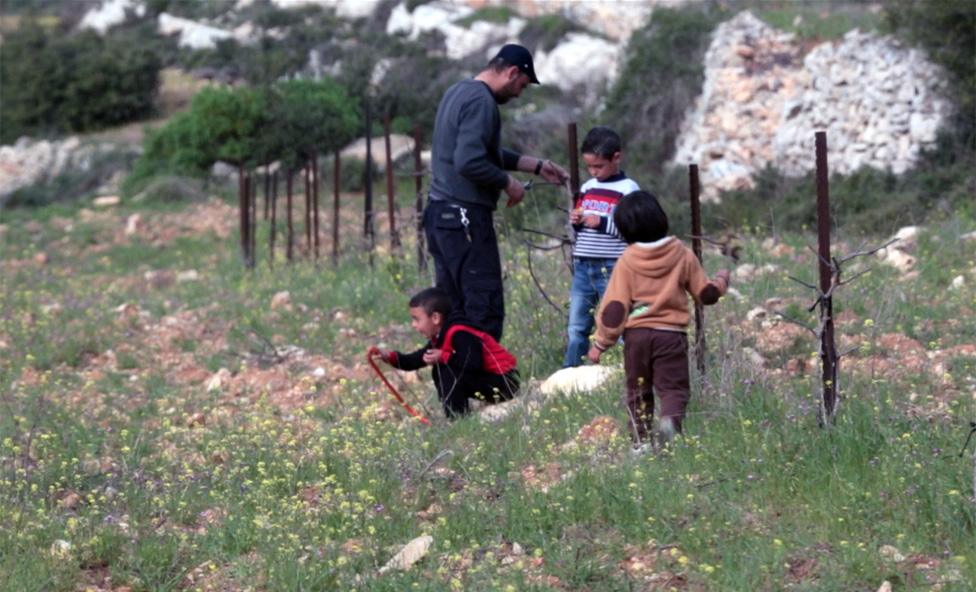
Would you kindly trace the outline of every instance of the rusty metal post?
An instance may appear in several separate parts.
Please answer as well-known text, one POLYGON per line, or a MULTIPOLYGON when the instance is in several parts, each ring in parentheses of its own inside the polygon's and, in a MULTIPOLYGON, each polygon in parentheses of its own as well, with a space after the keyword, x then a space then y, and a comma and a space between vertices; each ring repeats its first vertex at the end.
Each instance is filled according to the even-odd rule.
POLYGON ((414 129, 414 169, 416 196, 415 198, 417 249, 418 268, 422 271, 427 270, 427 263, 425 247, 425 240, 423 222, 423 197, 422 193, 423 185, 423 168, 421 150, 422 132, 418 124, 414 129))
POLYGON ((336 150, 334 158, 333 187, 334 191, 332 239, 332 259, 334 265, 338 265, 339 249, 340 204, 341 172, 341 162, 340 151, 336 150))
POLYGON ((271 203, 270 208, 270 225, 269 248, 269 265, 273 267, 275 254, 276 224, 278 185, 278 177, 276 170, 271 176, 271 186, 272 190, 270 198, 271 203))
POLYGON ((372 167, 372 152, 371 148, 372 142, 372 116, 370 102, 366 98, 365 110, 366 162, 364 176, 364 236, 368 253, 370 268, 374 263, 373 259, 375 243, 375 236, 373 220, 372 167))
POLYGON ((239 227, 241 255, 246 266, 247 264, 247 252, 249 243, 248 238, 249 221, 248 220, 248 208, 246 188, 246 181, 244 165, 239 163, 238 168, 238 176, 239 184, 238 188, 239 194, 239 227))
POLYGON ((305 216, 305 225, 306 249, 305 253, 307 257, 311 255, 313 249, 312 244, 312 208, 311 203, 312 199, 311 190, 311 166, 307 159, 302 172, 304 178, 305 216))
POLYGON ((575 205, 575 200, 580 188, 580 176, 578 156, 577 125, 575 121, 568 124, 568 159, 570 170, 570 182, 571 202, 569 206, 571 210, 575 205))
POLYGON ((264 185, 265 189, 264 196, 265 197, 263 215, 263 219, 267 221, 269 219, 270 197, 271 193, 270 189, 272 176, 270 169, 270 163, 265 165, 264 185))
POLYGON ((319 181, 320 171, 318 165, 317 152, 313 151, 311 156, 312 178, 313 182, 312 191, 313 213, 314 256, 317 261, 319 257, 320 236, 319 231, 319 181))
POLYGON ((289 168, 286 172, 286 208, 287 230, 287 239, 286 260, 290 263, 293 259, 294 229, 293 224, 293 171, 289 168))
MULTIPOLYGON (((577 125, 575 121, 568 124, 568 160, 570 171, 570 182, 568 201, 568 212, 572 212, 576 206, 580 191, 579 150, 577 136, 577 125)), ((571 245, 575 246, 576 242, 576 230, 569 221, 569 216, 567 216, 564 228, 571 245)), ((574 267, 572 258, 569 258, 568 267, 572 274, 574 267)))
POLYGON ((837 359, 832 312, 832 296, 826 295, 830 292, 832 281, 830 234, 831 226, 829 203, 829 184, 826 133, 821 130, 815 133, 816 151, 817 226, 818 236, 819 282, 821 295, 819 307, 822 327, 821 348, 823 403, 821 413, 821 427, 833 422, 835 412, 837 395, 837 359))
POLYGON ((400 248, 401 244, 395 221, 395 207, 394 180, 392 160, 391 137, 391 122, 389 113, 385 114, 383 123, 384 131, 386 174, 387 199, 389 223, 391 246, 391 250, 396 250, 400 248))
MULTIPOLYGON (((702 263, 702 231, 700 205, 700 180, 698 164, 690 164, 689 169, 689 177, 692 236, 692 249, 699 262, 702 263)), ((704 308, 702 304, 696 301, 695 306, 695 342, 694 351, 700 384, 703 391, 706 383, 705 376, 706 369, 705 362, 705 356, 706 350, 704 308)))
POLYGON ((248 263, 250 267, 256 266, 256 241, 257 219, 257 196, 258 192, 257 185, 257 180, 253 172, 249 172, 247 176, 248 201, 249 205, 249 250, 248 263))

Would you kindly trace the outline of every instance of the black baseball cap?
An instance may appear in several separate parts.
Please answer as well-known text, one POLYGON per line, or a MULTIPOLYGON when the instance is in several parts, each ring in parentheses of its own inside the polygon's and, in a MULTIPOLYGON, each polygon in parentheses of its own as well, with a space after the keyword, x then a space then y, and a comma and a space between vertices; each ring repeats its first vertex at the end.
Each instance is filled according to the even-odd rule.
POLYGON ((516 44, 505 44, 499 51, 494 59, 501 59, 511 65, 517 66, 520 71, 527 76, 533 84, 541 84, 535 74, 532 56, 528 49, 523 46, 516 44))

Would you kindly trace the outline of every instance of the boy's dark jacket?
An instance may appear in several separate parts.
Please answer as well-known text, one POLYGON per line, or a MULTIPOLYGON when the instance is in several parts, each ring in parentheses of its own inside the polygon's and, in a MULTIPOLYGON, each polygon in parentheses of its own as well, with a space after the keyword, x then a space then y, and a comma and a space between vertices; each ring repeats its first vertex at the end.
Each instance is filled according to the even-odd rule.
POLYGON ((411 353, 391 352, 387 361, 396 368, 409 371, 419 369, 427 365, 423 360, 423 355, 430 349, 443 349, 441 362, 459 373, 466 372, 482 371, 494 374, 505 374, 516 367, 516 358, 489 335, 476 328, 460 315, 451 314, 436 337, 421 348, 411 353))

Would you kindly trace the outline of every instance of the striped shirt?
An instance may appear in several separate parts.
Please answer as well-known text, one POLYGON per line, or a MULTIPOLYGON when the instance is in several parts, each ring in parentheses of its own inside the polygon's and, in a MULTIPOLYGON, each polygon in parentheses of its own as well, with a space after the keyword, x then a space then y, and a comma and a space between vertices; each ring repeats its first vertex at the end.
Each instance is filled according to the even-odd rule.
POLYGON ((618 259, 628 245, 621 238, 613 221, 613 210, 622 197, 640 188, 637 183, 621 172, 603 181, 592 178, 582 185, 580 195, 575 204, 575 209, 581 209, 584 216, 596 214, 601 217, 598 228, 591 228, 581 225, 574 225, 577 235, 573 253, 574 257, 609 259, 618 259))

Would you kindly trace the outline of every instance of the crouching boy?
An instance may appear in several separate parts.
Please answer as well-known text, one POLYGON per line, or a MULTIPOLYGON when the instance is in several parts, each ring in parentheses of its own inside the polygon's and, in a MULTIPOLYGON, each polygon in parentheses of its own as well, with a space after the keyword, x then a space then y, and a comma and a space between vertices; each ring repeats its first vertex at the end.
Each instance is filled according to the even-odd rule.
POLYGON ((601 354, 616 343, 620 335, 624 336, 624 365, 626 380, 626 403, 635 449, 642 450, 652 432, 655 390, 661 401, 659 443, 664 444, 680 432, 690 394, 687 336, 685 332, 689 322, 688 294, 704 305, 714 304, 727 290, 730 278, 728 270, 721 270, 711 282, 693 252, 676 238, 668 235, 668 218, 655 196, 645 191, 636 191, 625 196, 615 208, 614 223, 628 246, 614 268, 597 314, 597 329, 593 343, 587 355, 592 362, 599 363, 601 354))
POLYGON ((446 293, 438 288, 428 288, 413 296, 409 302, 411 326, 429 340, 426 345, 411 353, 403 353, 396 351, 378 352, 382 359, 395 368, 412 372, 430 364, 437 392, 447 417, 454 418, 470 412, 469 399, 475 398, 490 404, 512 399, 520 389, 515 357, 489 335, 470 325, 460 315, 452 315, 450 301, 446 293))

